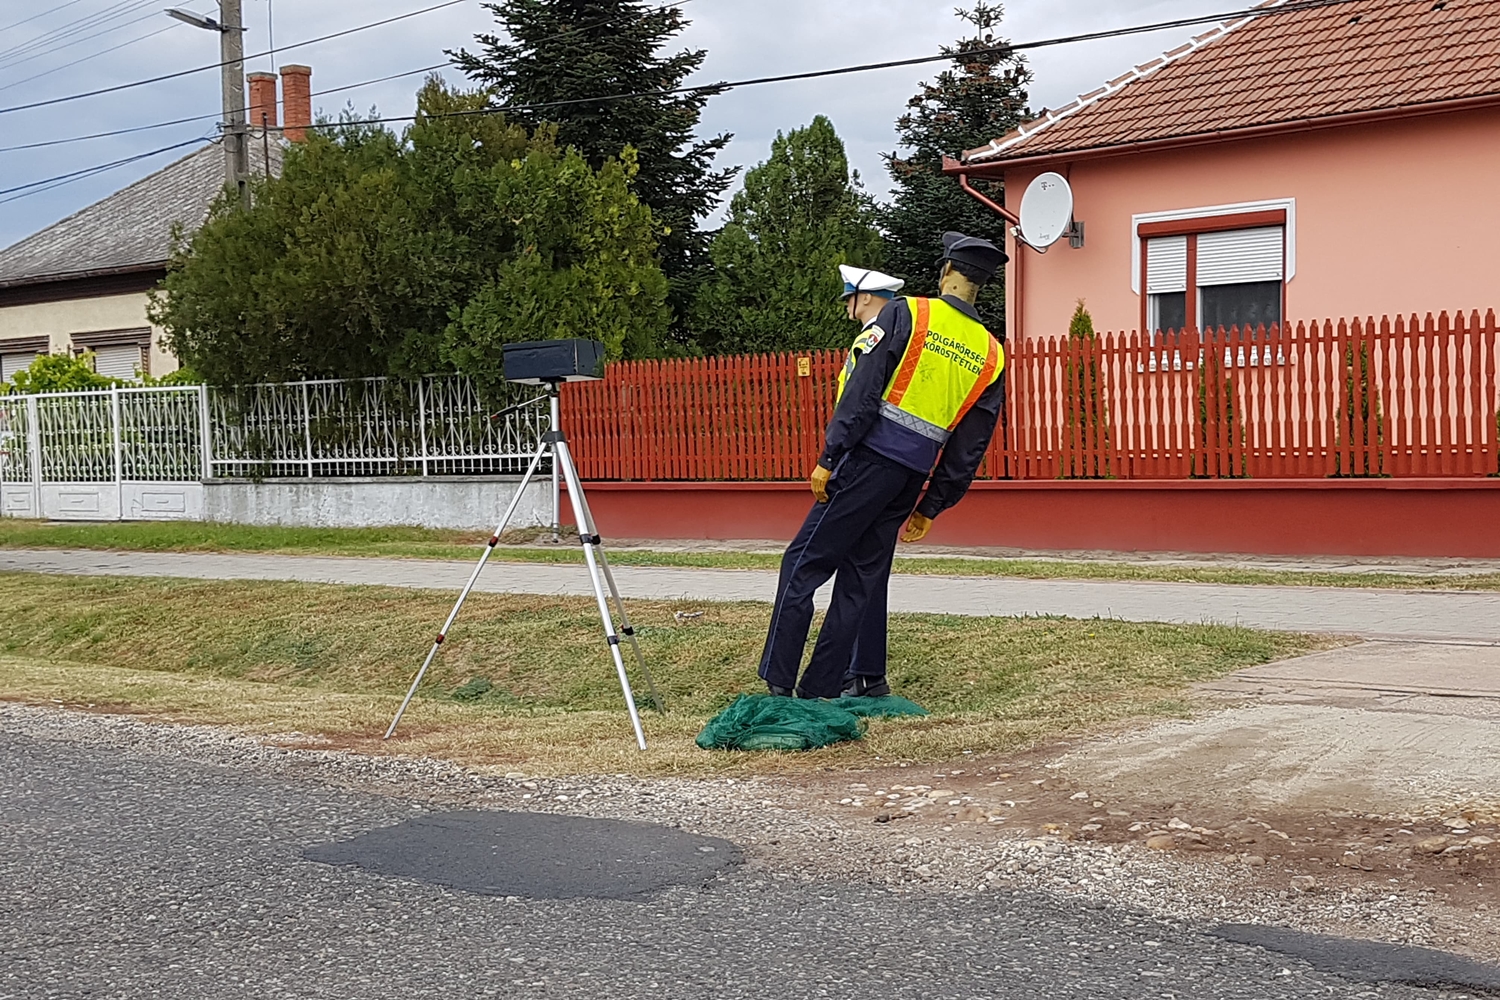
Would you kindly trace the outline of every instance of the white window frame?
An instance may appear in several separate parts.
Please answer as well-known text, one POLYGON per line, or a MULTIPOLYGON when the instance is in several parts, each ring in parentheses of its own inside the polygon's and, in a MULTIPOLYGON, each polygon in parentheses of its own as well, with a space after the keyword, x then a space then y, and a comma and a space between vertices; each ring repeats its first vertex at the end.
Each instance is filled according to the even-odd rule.
POLYGON ((1135 214, 1131 222, 1131 270, 1132 291, 1139 296, 1142 291, 1142 242, 1139 231, 1141 225, 1146 223, 1188 221, 1200 218, 1280 210, 1285 212, 1285 272, 1282 284, 1290 284, 1296 273, 1296 221, 1295 198, 1266 200, 1135 214))

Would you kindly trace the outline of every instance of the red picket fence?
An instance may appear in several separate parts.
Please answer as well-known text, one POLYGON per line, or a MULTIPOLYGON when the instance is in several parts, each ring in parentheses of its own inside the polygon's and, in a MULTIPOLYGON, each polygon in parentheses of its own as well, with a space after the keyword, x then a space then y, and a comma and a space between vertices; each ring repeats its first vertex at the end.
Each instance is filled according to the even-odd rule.
MULTIPOLYGON (((1148 339, 1134 333, 1084 339, 1033 338, 1008 346, 1008 409, 980 472, 981 477, 1016 479, 1130 479, 1486 476, 1500 472, 1495 314, 1361 319, 1173 333, 1148 339)), ((820 451, 841 354, 822 352, 615 364, 602 382, 569 384, 564 394, 565 424, 584 478, 596 480, 791 480, 804 478, 820 451)))

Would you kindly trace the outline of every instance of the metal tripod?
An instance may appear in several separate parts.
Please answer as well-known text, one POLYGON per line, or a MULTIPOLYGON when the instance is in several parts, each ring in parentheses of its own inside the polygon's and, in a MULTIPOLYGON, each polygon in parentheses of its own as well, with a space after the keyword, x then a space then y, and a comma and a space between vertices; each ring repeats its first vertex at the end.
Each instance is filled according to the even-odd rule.
POLYGON ((545 433, 511 501, 450 613, 385 734, 385 740, 391 737, 500 538, 518 506, 545 455, 551 454, 555 506, 558 470, 564 478, 605 633, 639 748, 645 750, 646 744, 635 700, 620 651, 621 633, 629 641, 636 661, 646 679, 657 712, 664 711, 663 703, 643 656, 613 576, 560 424, 559 389, 557 382, 548 383, 550 410, 550 430, 545 433), (605 590, 606 584, 622 626, 617 632, 605 590))

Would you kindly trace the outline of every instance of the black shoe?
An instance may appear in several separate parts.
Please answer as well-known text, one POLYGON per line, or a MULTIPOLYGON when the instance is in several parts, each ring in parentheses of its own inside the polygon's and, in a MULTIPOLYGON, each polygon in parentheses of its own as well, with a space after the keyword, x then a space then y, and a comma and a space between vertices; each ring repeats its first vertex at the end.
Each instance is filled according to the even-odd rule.
POLYGON ((846 685, 842 691, 842 697, 879 697, 891 695, 891 690, 885 675, 873 676, 856 675, 846 685))
POLYGON ((770 695, 776 697, 792 697, 793 693, 791 689, 783 687, 767 682, 767 686, 769 690, 770 695))

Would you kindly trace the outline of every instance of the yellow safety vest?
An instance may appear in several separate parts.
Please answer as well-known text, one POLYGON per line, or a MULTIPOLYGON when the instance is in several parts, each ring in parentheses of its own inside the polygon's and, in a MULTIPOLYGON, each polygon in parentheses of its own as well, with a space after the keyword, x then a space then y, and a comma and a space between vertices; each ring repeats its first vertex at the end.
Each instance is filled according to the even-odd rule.
POLYGON ((930 471, 948 437, 984 391, 1000 377, 1004 364, 1003 350, 982 324, 940 299, 907 298, 912 318, 912 331, 901 360, 882 397, 879 420, 864 444, 919 471, 930 471))
POLYGON ((884 336, 884 331, 872 323, 861 332, 854 342, 837 377, 836 404, 844 393, 848 378, 852 375, 858 358, 872 350, 884 336))

